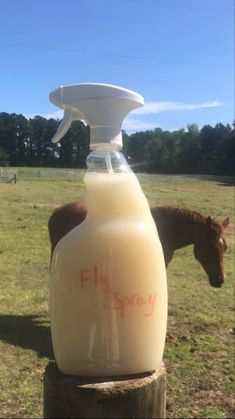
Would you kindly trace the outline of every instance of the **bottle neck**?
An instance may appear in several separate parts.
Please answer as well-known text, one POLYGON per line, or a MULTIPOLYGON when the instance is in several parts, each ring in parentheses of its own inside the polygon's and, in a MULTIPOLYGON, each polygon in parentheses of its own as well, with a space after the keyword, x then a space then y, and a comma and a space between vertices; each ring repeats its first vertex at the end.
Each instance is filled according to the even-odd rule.
POLYGON ((119 151, 122 147, 122 132, 120 126, 116 128, 111 126, 90 126, 90 147, 93 151, 94 150, 102 148, 106 148, 106 149, 110 147, 114 148, 119 151))
POLYGON ((88 212, 88 220, 100 219, 121 219, 136 220, 143 222, 152 223, 152 219, 148 202, 141 188, 137 178, 129 166, 123 155, 118 151, 111 149, 92 151, 87 158, 87 171, 84 179, 86 186, 86 204, 88 212))
POLYGON ((88 211, 88 216, 104 217, 113 216, 121 212, 120 205, 119 203, 123 195, 127 184, 124 184, 124 180, 123 175, 129 174, 135 177, 124 157, 113 145, 107 144, 106 146, 95 150, 90 153, 87 158, 87 171, 84 179, 86 186, 87 193, 86 196, 86 203, 88 211))
POLYGON ((101 219, 120 218, 135 218, 135 215, 141 214, 148 204, 146 199, 142 192, 141 188, 137 179, 133 172, 119 173, 90 173, 92 172, 86 174, 85 178, 86 188, 86 204, 88 212, 88 216, 101 219))
POLYGON ((88 156, 86 161, 87 163, 87 173, 107 173, 111 174, 118 173, 127 173, 132 172, 126 160, 122 154, 116 148, 118 147, 109 144, 104 147, 95 150, 91 152, 88 156))

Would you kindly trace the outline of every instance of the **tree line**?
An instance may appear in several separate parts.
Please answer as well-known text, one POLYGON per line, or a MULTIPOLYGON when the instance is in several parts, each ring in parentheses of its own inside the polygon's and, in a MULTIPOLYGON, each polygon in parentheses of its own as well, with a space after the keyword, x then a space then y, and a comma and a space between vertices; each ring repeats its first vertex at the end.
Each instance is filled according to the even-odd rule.
MULTIPOLYGON (((218 123, 214 127, 205 124, 200 130, 196 124, 191 124, 184 128, 176 130, 172 132, 158 128, 129 135, 123 132, 123 140, 124 144, 123 151, 131 165, 138 171, 143 171, 152 173, 201 174, 234 175, 234 164, 235 148, 234 125, 218 123)), ((62 141, 58 144, 52 144, 51 140, 59 125, 60 121, 52 118, 48 119, 38 116, 28 119, 20 114, 1 112, 0 117, 0 166, 24 166, 47 167, 71 167, 84 168, 86 164, 86 157, 89 153, 89 127, 84 125, 81 121, 74 121, 70 129, 62 141)))

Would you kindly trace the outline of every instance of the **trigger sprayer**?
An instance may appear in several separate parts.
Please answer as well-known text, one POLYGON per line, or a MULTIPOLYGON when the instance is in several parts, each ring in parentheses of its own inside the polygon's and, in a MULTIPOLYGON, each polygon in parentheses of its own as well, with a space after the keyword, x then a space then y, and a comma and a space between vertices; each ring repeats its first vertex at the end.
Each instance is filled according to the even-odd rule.
POLYGON ((57 142, 63 137, 70 127, 73 120, 84 120, 90 127, 90 148, 94 149, 102 145, 115 144, 118 148, 122 148, 122 136, 121 129, 122 123, 127 114, 134 109, 144 105, 144 100, 142 96, 130 90, 111 85, 103 84, 82 84, 63 87, 61 87, 50 94, 50 101, 60 108, 64 109, 64 115, 61 123, 55 135, 52 139, 53 144, 57 142))
POLYGON ((83 375, 119 375, 150 371, 156 368, 161 362, 163 354, 166 330, 167 312, 167 295, 165 266, 162 249, 149 206, 136 177, 119 151, 122 147, 122 124, 124 119, 131 110, 144 105, 143 97, 136 92, 113 85, 92 83, 61 87, 50 94, 50 101, 64 111, 64 117, 52 141, 57 142, 66 134, 73 120, 83 119, 90 127, 90 146, 91 152, 87 158, 87 172, 85 176, 87 216, 83 223, 70 232, 57 244, 52 258, 50 282, 50 314, 53 346, 58 367, 63 373, 83 375))

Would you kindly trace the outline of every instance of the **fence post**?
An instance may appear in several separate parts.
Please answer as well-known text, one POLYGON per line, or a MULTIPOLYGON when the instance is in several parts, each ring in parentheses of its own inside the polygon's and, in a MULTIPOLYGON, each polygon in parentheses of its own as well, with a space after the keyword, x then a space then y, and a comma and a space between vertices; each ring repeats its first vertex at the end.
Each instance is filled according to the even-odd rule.
POLYGON ((166 372, 163 363, 160 368, 149 373, 145 373, 126 376, 113 377, 86 377, 66 375, 61 373, 58 369, 56 363, 50 361, 47 366, 44 375, 44 419, 61 418, 116 418, 120 419, 127 418, 165 418, 166 392, 166 372))

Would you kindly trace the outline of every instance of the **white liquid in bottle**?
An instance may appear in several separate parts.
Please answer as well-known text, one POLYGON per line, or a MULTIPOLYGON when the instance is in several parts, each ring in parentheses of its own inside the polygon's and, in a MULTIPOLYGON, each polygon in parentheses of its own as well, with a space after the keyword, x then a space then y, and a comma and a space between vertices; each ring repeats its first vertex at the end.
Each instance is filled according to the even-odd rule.
POLYGON ((51 269, 50 290, 50 305, 52 337, 55 356, 59 369, 66 374, 89 375, 119 375, 150 371, 156 369, 162 361, 165 341, 167 317, 167 289, 164 259, 162 249, 154 222, 146 199, 134 174, 130 173, 87 173, 85 177, 87 188, 87 199, 88 215, 84 222, 69 233, 59 242, 54 252, 51 269))

